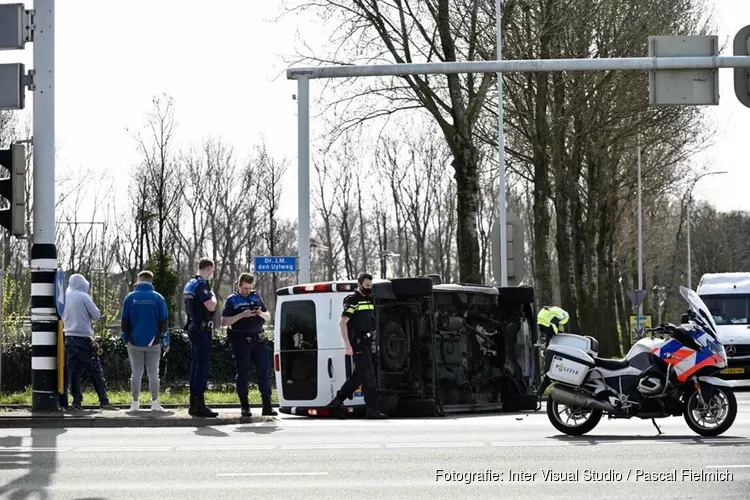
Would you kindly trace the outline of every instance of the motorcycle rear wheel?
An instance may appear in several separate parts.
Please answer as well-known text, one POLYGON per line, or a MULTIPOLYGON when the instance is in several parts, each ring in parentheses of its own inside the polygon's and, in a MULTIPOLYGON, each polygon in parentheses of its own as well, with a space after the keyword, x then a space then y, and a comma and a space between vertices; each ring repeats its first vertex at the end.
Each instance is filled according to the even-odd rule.
POLYGON ((601 420, 603 414, 601 410, 589 409, 583 409, 569 406, 565 404, 554 401, 551 397, 547 397, 546 409, 548 417, 553 426, 559 431, 567 435, 578 436, 586 434, 595 428, 601 420), (575 419, 575 424, 563 423, 561 414, 564 414, 575 419), (580 419, 575 417, 581 417, 580 419))
POLYGON ((696 433, 702 436, 717 436, 722 434, 730 428, 736 417, 738 407, 736 398, 732 390, 728 388, 719 386, 713 386, 714 393, 708 402, 706 400, 706 407, 701 409, 697 391, 693 392, 688 399, 684 412, 684 418, 688 426, 696 433), (712 423, 716 426, 703 425, 700 420, 704 420, 707 424, 712 423))

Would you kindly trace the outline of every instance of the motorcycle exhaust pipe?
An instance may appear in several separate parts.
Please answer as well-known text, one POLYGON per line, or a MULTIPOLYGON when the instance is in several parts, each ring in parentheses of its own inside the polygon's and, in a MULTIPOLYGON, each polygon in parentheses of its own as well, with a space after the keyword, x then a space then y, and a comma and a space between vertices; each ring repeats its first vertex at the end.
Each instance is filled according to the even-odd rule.
POLYGON ((555 384, 550 391, 550 398, 557 402, 571 406, 586 409, 592 409, 611 412, 615 409, 610 403, 598 400, 586 395, 575 392, 571 389, 555 384))

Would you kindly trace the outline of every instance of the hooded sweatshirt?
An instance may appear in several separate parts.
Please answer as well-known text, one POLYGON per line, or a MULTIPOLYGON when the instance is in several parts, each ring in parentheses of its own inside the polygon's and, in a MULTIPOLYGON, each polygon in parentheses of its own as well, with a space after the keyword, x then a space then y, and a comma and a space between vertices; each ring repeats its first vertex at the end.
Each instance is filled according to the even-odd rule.
POLYGON ((89 283, 81 274, 73 274, 69 280, 69 285, 66 291, 65 306, 63 315, 64 335, 72 337, 84 337, 93 338, 93 333, 92 320, 99 320, 101 316, 99 309, 96 306, 88 293, 89 289, 89 283))

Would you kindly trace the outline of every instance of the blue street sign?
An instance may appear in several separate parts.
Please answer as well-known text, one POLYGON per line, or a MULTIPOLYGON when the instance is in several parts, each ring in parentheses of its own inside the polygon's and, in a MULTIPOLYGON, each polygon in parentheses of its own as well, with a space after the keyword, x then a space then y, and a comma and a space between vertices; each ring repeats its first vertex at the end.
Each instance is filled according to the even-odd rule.
POLYGON ((54 292, 56 307, 59 316, 62 316, 64 311, 65 305, 65 275, 62 269, 58 268, 56 272, 54 287, 54 292))
POLYGON ((297 272, 297 256, 256 256, 254 262, 255 272, 297 272))

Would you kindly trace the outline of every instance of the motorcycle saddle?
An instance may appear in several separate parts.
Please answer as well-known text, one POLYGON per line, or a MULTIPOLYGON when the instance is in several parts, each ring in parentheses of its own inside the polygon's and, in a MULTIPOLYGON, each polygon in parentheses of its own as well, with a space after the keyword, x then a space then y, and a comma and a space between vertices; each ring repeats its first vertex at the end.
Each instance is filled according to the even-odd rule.
POLYGON ((603 368, 607 370, 617 370, 629 367, 629 364, 627 360, 610 359, 598 358, 598 356, 595 360, 595 366, 603 368))

